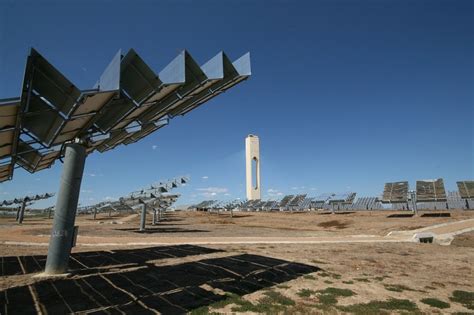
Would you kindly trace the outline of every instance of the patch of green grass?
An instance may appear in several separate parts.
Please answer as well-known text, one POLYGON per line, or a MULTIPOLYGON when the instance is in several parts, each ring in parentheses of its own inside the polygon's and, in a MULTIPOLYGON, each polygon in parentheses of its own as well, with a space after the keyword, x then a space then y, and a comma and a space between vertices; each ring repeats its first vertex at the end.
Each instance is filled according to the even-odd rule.
POLYGON ((369 283, 370 281, 369 279, 365 278, 354 278, 354 280, 360 282, 364 282, 369 283))
POLYGON ((341 279, 341 275, 337 274, 331 274, 332 278, 337 279, 341 279))
POLYGON ((425 298, 421 300, 419 300, 423 303, 429 305, 433 307, 442 309, 449 308, 450 308, 450 304, 448 303, 435 298, 425 298))
POLYGON ((338 304, 337 303, 337 298, 343 296, 341 297, 346 297, 351 296, 355 294, 352 290, 332 287, 325 288, 327 289, 317 291, 319 303, 326 307, 334 305, 338 304))
POLYGON ((301 297, 310 297, 312 295, 316 294, 316 291, 309 289, 302 289, 296 293, 298 294, 297 295, 301 297))
POLYGON ((327 294, 323 294, 323 295, 318 296, 318 299, 319 303, 327 307, 327 306, 331 306, 337 304, 337 299, 335 296, 327 294))
POLYGON ((391 291, 396 292, 411 291, 415 291, 415 290, 403 285, 393 284, 384 284, 385 289, 391 291))
POLYGON ((407 311, 411 313, 417 313, 419 310, 414 302, 404 299, 391 299, 386 301, 372 301, 368 303, 364 303, 351 305, 347 306, 339 306, 338 309, 342 311, 357 314, 363 315, 368 314, 380 314, 382 310, 391 311, 407 311))
POLYGON ((324 280, 324 283, 329 284, 333 284, 333 282, 328 280, 324 280))
POLYGON ((262 298, 264 299, 268 302, 273 303, 275 303, 288 306, 295 305, 295 303, 294 301, 278 292, 274 291, 268 291, 263 293, 266 297, 262 298))
POLYGON ((237 306, 231 308, 232 312, 247 312, 262 313, 269 314, 273 311, 281 311, 281 309, 276 310, 278 309, 269 304, 259 303, 255 305, 248 301, 242 300, 235 304, 237 304, 237 306))
POLYGON ((252 312, 257 313, 272 314, 279 313, 285 310, 287 307, 296 305, 294 301, 278 292, 272 291, 267 291, 263 293, 266 296, 259 300, 257 304, 254 304, 248 301, 241 299, 235 303, 237 306, 232 308, 232 312, 252 312))
POLYGON ((318 291, 319 293, 324 294, 331 294, 331 295, 347 297, 355 295, 355 294, 352 290, 348 289, 344 289, 332 287, 331 287, 326 288, 326 289, 318 291))
POLYGON ((324 272, 324 271, 318 274, 318 275, 322 277, 330 277, 330 273, 324 272))
POLYGON ((287 285, 278 285, 275 287, 282 289, 288 289, 291 287, 287 285))
POLYGON ((312 280, 316 280, 316 277, 315 277, 311 275, 304 275, 303 278, 306 279, 312 280))
POLYGON ((353 284, 355 283, 351 280, 347 281, 342 281, 342 283, 347 284, 353 284))
POLYGON ((453 291, 452 295, 449 299, 454 302, 462 304, 464 306, 469 309, 474 310, 474 292, 458 290, 454 290, 456 291, 453 291))
POLYGON ((378 281, 382 281, 386 278, 388 277, 385 276, 380 276, 373 278, 378 281))

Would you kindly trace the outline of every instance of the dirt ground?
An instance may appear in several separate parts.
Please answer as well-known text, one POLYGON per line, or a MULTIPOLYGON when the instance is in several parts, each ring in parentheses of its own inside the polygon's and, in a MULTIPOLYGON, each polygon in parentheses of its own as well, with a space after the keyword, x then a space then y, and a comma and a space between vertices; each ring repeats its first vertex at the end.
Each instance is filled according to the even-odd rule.
POLYGON ((70 313, 91 313, 178 314, 182 313, 205 314, 211 313, 324 314, 354 313, 360 314, 401 313, 419 314, 474 313, 473 265, 474 257, 474 232, 459 234, 449 246, 415 243, 271 244, 236 244, 137 246, 115 245, 139 240, 200 239, 226 237, 306 237, 344 235, 385 235, 392 231, 417 229, 437 224, 474 218, 474 212, 453 211, 448 218, 439 217, 387 218, 390 212, 362 212, 346 214, 288 213, 236 213, 233 218, 226 214, 183 212, 167 214, 165 219, 156 226, 149 226, 148 233, 137 233, 138 215, 101 216, 95 221, 89 216, 79 216, 76 222, 80 227, 78 246, 74 248, 70 264, 72 271, 68 277, 56 279, 33 278, 44 268, 51 221, 43 218, 26 218, 21 228, 11 219, 0 219, 0 314, 37 313, 53 314, 70 313), (27 246, 6 242, 39 242, 27 246), (115 244, 111 246, 100 245, 108 242, 115 244))
MULTIPOLYGON (((232 219, 228 213, 221 214, 202 212, 178 212, 167 215, 167 219, 156 226, 151 226, 151 215, 146 216, 149 227, 146 233, 138 233, 137 229, 140 219, 138 215, 120 215, 114 214, 110 217, 106 214, 97 215, 97 220, 93 220, 91 215, 78 216, 75 224, 79 226, 79 242, 108 242, 112 239, 129 242, 150 239, 182 238, 243 237, 302 237, 325 236, 358 235, 376 235, 383 236, 394 230, 411 230, 442 223, 474 218, 474 211, 450 211, 451 217, 420 217, 413 218, 387 217, 401 212, 382 211, 362 211, 346 214, 335 214, 310 212, 294 213, 272 212, 236 212, 232 219)), ((28 242, 48 242, 52 219, 36 218, 26 218, 22 226, 17 225, 14 218, 0 218, 0 240, 28 242)))

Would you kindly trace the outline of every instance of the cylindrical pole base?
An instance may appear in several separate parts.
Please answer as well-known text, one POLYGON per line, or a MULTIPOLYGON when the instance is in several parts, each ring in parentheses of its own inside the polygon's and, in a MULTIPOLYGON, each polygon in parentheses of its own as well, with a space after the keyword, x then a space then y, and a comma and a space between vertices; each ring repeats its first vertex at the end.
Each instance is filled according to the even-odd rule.
POLYGON ((26 201, 25 199, 22 203, 19 214, 18 220, 19 224, 22 224, 24 218, 24 214, 26 206, 26 201))
POLYGON ((142 207, 141 218, 140 227, 140 231, 145 231, 146 215, 146 204, 143 204, 142 207))
POLYGON ((75 219, 77 208, 86 155, 86 151, 83 145, 76 143, 66 144, 64 162, 59 191, 54 214, 53 225, 49 245, 45 271, 46 274, 58 274, 65 273, 67 270, 70 253, 72 246, 75 219))
POLYGON ((17 208, 16 217, 16 221, 20 220, 19 219, 21 208, 21 206, 17 208))

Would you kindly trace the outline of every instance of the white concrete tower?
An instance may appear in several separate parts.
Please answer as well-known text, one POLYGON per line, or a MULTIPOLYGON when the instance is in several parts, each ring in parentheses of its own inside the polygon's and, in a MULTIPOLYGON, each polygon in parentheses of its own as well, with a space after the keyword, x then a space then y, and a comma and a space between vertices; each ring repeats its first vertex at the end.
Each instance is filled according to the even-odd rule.
POLYGON ((246 137, 245 141, 246 147, 246 187, 247 199, 250 200, 261 199, 260 173, 260 166, 259 143, 259 138, 256 136, 251 134, 246 137))

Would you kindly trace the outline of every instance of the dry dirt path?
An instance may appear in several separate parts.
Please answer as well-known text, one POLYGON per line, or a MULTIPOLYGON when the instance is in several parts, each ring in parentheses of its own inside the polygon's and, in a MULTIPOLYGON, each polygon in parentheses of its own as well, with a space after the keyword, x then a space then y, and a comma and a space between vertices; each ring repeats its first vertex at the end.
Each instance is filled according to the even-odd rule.
MULTIPOLYGON (((415 242, 415 236, 420 233, 433 235, 435 241, 439 240, 438 243, 444 245, 449 245, 454 237, 459 234, 474 231, 474 219, 469 219, 458 221, 434 225, 419 229, 404 231, 394 231, 385 236, 373 235, 357 235, 302 237, 286 237, 282 236, 278 237, 243 237, 239 236, 231 237, 202 237, 198 238, 194 237, 150 237, 146 238, 138 237, 126 237, 78 236, 77 245, 94 247, 101 246, 139 246, 182 245, 186 244, 193 245, 212 245, 235 244, 320 244, 361 243, 388 243, 415 242)), ((49 236, 42 235, 37 237, 36 241, 25 242, 18 238, 13 236, 9 239, 0 241, 0 244, 11 245, 47 246, 49 236)))

